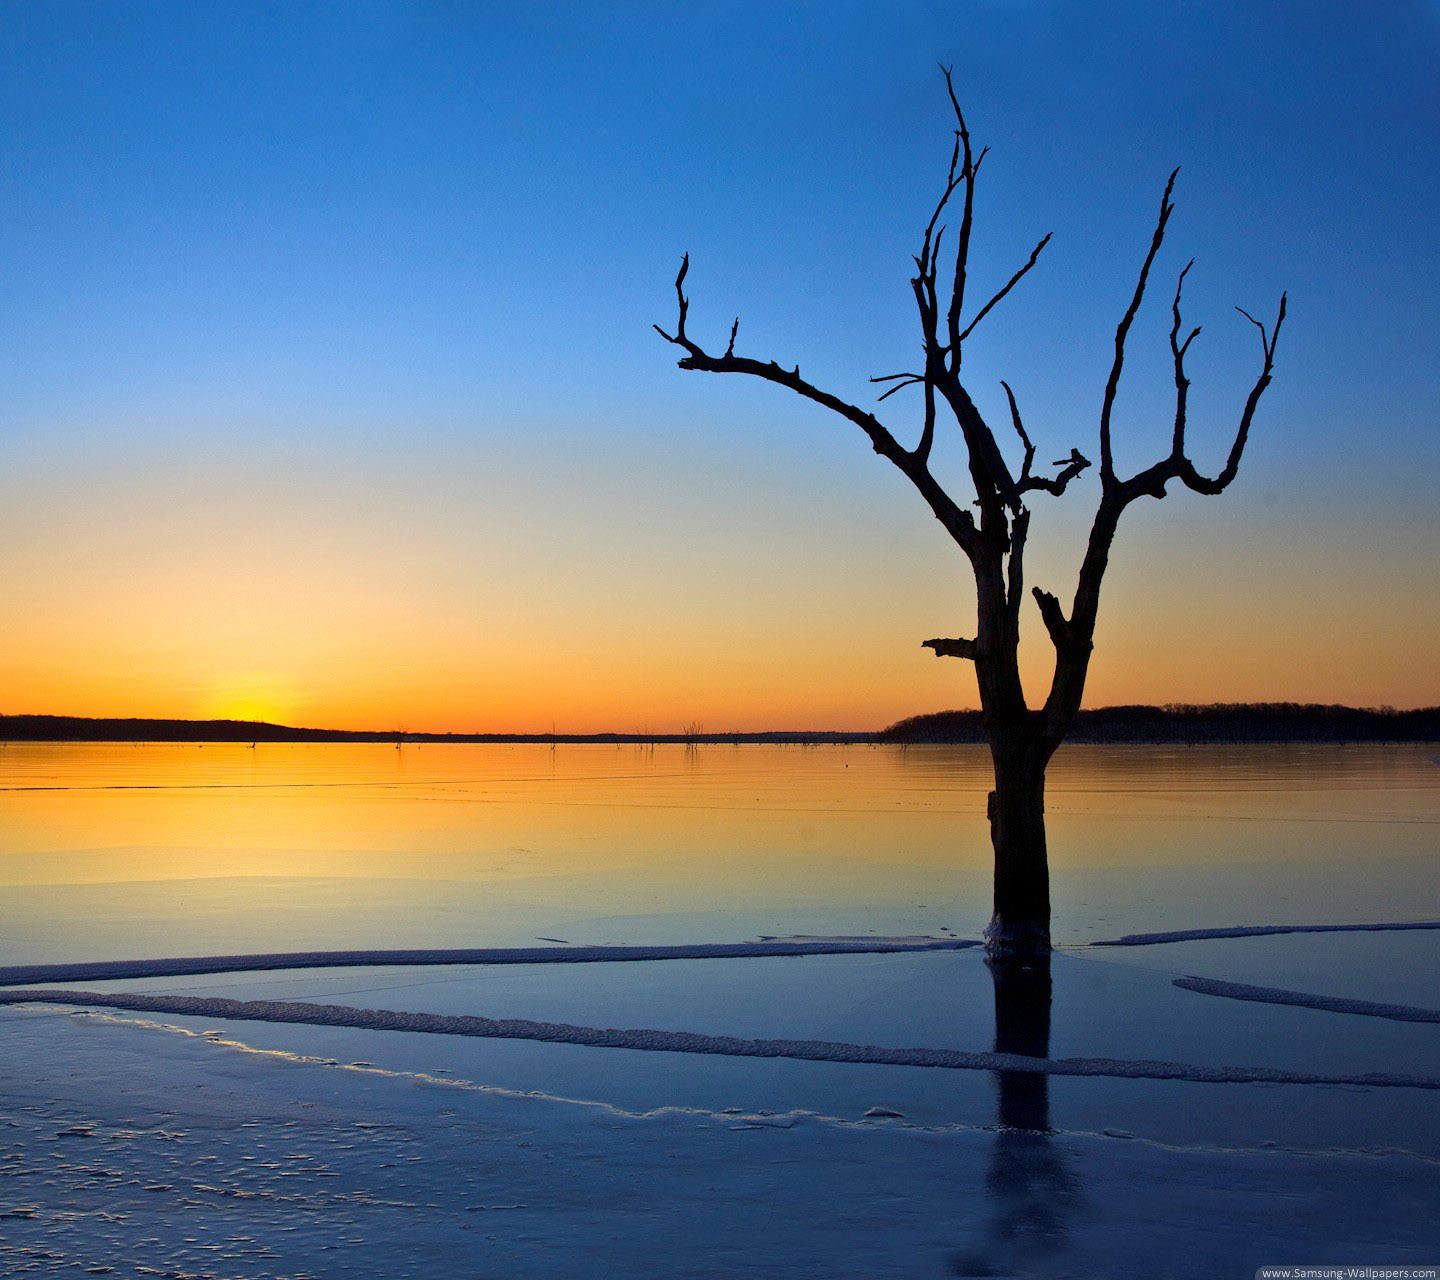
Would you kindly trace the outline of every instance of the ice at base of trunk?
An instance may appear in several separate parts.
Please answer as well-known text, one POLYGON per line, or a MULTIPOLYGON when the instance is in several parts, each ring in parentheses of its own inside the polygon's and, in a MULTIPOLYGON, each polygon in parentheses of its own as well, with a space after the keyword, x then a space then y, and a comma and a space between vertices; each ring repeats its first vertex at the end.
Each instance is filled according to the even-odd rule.
POLYGON ((996 959, 1014 960, 1043 959, 1048 957, 1052 949, 1051 937, 1047 928, 1033 922, 1004 920, 997 913, 982 934, 986 953, 996 959))

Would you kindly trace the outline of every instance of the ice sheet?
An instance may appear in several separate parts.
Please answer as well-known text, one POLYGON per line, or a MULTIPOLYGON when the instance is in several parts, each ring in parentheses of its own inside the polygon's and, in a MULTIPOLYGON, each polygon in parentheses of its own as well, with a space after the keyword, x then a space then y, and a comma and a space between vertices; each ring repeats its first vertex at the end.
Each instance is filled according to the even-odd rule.
POLYGON ((9 1268, 96 1268, 242 1280, 490 1274, 524 1278, 587 1275, 906 1277, 1009 1275, 1147 1280, 1251 1273, 1258 1258, 1361 1257, 1420 1264, 1429 1257, 1436 1165, 1402 1154, 1170 1146, 1115 1134, 960 1127, 927 1130, 900 1119, 842 1120, 801 1113, 768 1115, 665 1109, 646 1114, 428 1077, 249 1051, 220 1039, 86 1017, 8 1010, 1 1067, 13 1104, 0 1144, 5 1173, 0 1263, 9 1268))
POLYGON ((737 1057, 781 1057, 807 1061, 853 1063, 908 1067, 1188 1081, 1200 1083, 1253 1083, 1361 1086, 1440 1090, 1440 1077, 1396 1072, 1328 1073, 1259 1066, 1211 1065, 1143 1059, 1037 1057, 1032 1055, 913 1046, 902 1048, 840 1042, 788 1039, 751 1039, 648 1028, 603 1028, 521 1019, 495 1019, 283 1001, 239 1001, 227 998, 104 992, 53 988, 0 988, 0 1004, 43 1003, 121 1009, 243 1021, 351 1027, 360 1029, 499 1039, 535 1040, 600 1048, 737 1057))

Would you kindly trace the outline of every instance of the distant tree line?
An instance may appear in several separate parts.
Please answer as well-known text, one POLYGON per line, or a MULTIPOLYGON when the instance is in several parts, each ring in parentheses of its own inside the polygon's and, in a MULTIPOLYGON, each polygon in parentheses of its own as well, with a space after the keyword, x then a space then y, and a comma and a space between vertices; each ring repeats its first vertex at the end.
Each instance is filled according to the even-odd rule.
MULTIPOLYGON (((1440 742, 1440 706, 1401 711, 1390 707, 1356 708, 1341 704, 1253 703, 1126 705, 1080 710, 1067 740, 1073 742, 1109 743, 1440 742)), ((915 716, 896 722, 875 736, 879 743, 985 743, 980 711, 946 711, 915 716)))
POLYGON ((179 742, 256 743, 308 742, 437 743, 495 743, 702 744, 774 743, 797 744, 869 743, 876 737, 873 733, 802 730, 758 732, 708 732, 694 722, 682 733, 611 733, 579 734, 423 733, 397 729, 372 731, 319 729, 240 720, 187 720, 140 718, 98 718, 44 715, 0 715, 0 741, 179 742))
MULTIPOLYGON (((0 742, 35 741, 274 743, 292 742, 451 743, 737 744, 975 744, 986 742, 979 711, 946 711, 908 717, 877 733, 809 730, 750 732, 709 732, 692 725, 682 733, 509 734, 326 730, 248 721, 78 717, 38 715, 0 715, 0 742)), ((1080 711, 1070 741, 1101 743, 1384 742, 1440 742, 1440 707, 1405 710, 1291 703, 1223 703, 1114 706, 1080 711)))

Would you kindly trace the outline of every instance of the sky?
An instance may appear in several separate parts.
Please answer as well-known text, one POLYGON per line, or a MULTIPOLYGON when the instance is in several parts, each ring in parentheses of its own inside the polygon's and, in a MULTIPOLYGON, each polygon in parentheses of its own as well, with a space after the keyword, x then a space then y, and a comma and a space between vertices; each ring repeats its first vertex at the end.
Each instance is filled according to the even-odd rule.
MULTIPOLYGON (((1169 281, 1191 256, 1186 316, 1205 328, 1191 355, 1193 455, 1217 470, 1259 362, 1258 337, 1232 307, 1269 317, 1288 288, 1291 312, 1239 480, 1218 499, 1182 492, 1128 510, 1106 584, 1086 704, 1275 700, 1409 706, 1436 704, 1440 336, 1439 3, 1084 3, 1059 0, 648 3, 114 2, 0 3, 0 712, 180 717, 233 716, 337 727, 475 731, 875 728, 911 713, 977 705, 972 667, 920 648, 927 636, 974 634, 970 569, 907 483, 850 424, 771 385, 682 371, 651 323, 673 324, 675 267, 690 252, 691 334, 720 349, 738 313, 739 352, 779 361, 850 401, 871 403, 870 376, 913 366, 919 336, 907 277, 949 156, 952 124, 936 64, 950 63, 975 137, 990 146, 977 197, 973 289, 998 288, 1047 230, 1055 235, 1037 267, 966 346, 968 386, 998 427, 1009 380, 1044 458, 1094 450, 1112 343, 1171 167, 1183 166, 1156 287, 1135 329, 1117 414, 1117 465, 1137 470, 1165 452, 1172 395, 1166 345, 1169 281)), ((1099 487, 1090 472, 1057 502, 1038 494, 1028 577, 1067 599, 1099 487)), ((1033 611, 1024 652, 1032 705, 1048 681, 1049 644, 1033 611)), ((915 439, 919 403, 901 393, 878 410, 901 439, 915 439)), ((958 494, 965 478, 947 438, 935 464, 958 494)))

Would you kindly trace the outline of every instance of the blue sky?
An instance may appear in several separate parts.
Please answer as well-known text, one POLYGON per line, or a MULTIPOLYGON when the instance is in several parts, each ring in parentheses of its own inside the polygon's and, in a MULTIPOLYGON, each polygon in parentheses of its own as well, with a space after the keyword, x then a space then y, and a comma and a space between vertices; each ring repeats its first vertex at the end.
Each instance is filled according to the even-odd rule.
MULTIPOLYGON (((156 690, 187 583, 261 579, 275 559, 352 581, 357 628, 398 607, 433 621, 456 672, 480 628, 486 653, 537 653, 573 598, 608 644, 580 686, 560 680, 535 696, 541 721, 607 682, 641 700, 623 635, 662 635, 671 681, 644 714, 651 722, 765 714, 767 690, 806 690, 769 718, 852 723, 974 701, 964 673, 917 653, 918 638, 964 626, 964 575, 914 497, 840 423, 770 387, 680 373, 649 323, 670 323, 678 255, 691 252, 692 331, 720 340, 738 312, 741 351, 792 363, 848 399, 869 397, 867 376, 911 366, 917 339, 906 269, 948 159, 949 123, 936 62, 952 63, 975 135, 990 146, 977 213, 976 287, 1002 281, 1047 230, 1055 241, 966 353, 975 396, 1002 421, 998 378, 1012 381, 1044 453, 1091 447, 1109 350, 1170 167, 1182 164, 1177 213, 1121 406, 1120 460, 1143 466, 1164 446, 1166 281, 1194 255, 1187 314, 1206 327, 1194 356, 1196 451, 1218 459, 1256 364, 1257 342, 1232 305, 1268 315, 1285 287, 1293 309, 1243 480, 1220 501, 1181 496, 1137 514, 1106 605, 1117 667, 1096 682, 1118 701, 1140 650, 1172 648, 1202 623, 1216 638, 1204 679, 1181 686, 1182 660, 1132 683, 1135 698, 1287 696, 1409 702, 1438 700, 1420 637, 1435 622, 1437 242, 1440 11, 1434 4, 661 4, 9 3, 0 6, 0 279, 0 484, 6 508, 0 578, 31 628, 0 674, 30 710, 64 684, 51 629, 92 629, 90 666, 153 674, 95 696, 107 706, 184 705, 183 689, 156 690), (111 652, 102 613, 79 623, 63 606, 127 577, 154 589, 160 612, 111 652), (1392 620, 1398 640, 1377 655, 1353 644, 1354 610, 1392 620), (864 615, 817 670, 806 633, 864 615), (727 657, 682 670, 718 627, 727 657), (1276 665, 1274 650, 1294 639, 1307 660, 1276 665), (489 602, 485 619, 453 612, 469 596, 489 602), (274 533, 264 552, 242 550, 257 525, 274 533), (733 654, 765 654, 763 677, 733 654)), ((1083 490, 1054 515, 1036 568, 1063 592, 1093 493, 1083 490)), ((368 715, 443 705, 403 679, 368 715)), ((355 705, 338 692, 289 695, 296 713, 355 705)), ((294 636, 248 630, 282 667, 294 636)), ((486 719, 484 683, 465 691, 464 719, 486 719)), ((316 669, 297 666, 276 687, 312 690, 316 669)), ((916 407, 895 396, 890 420, 903 435, 916 407)))

